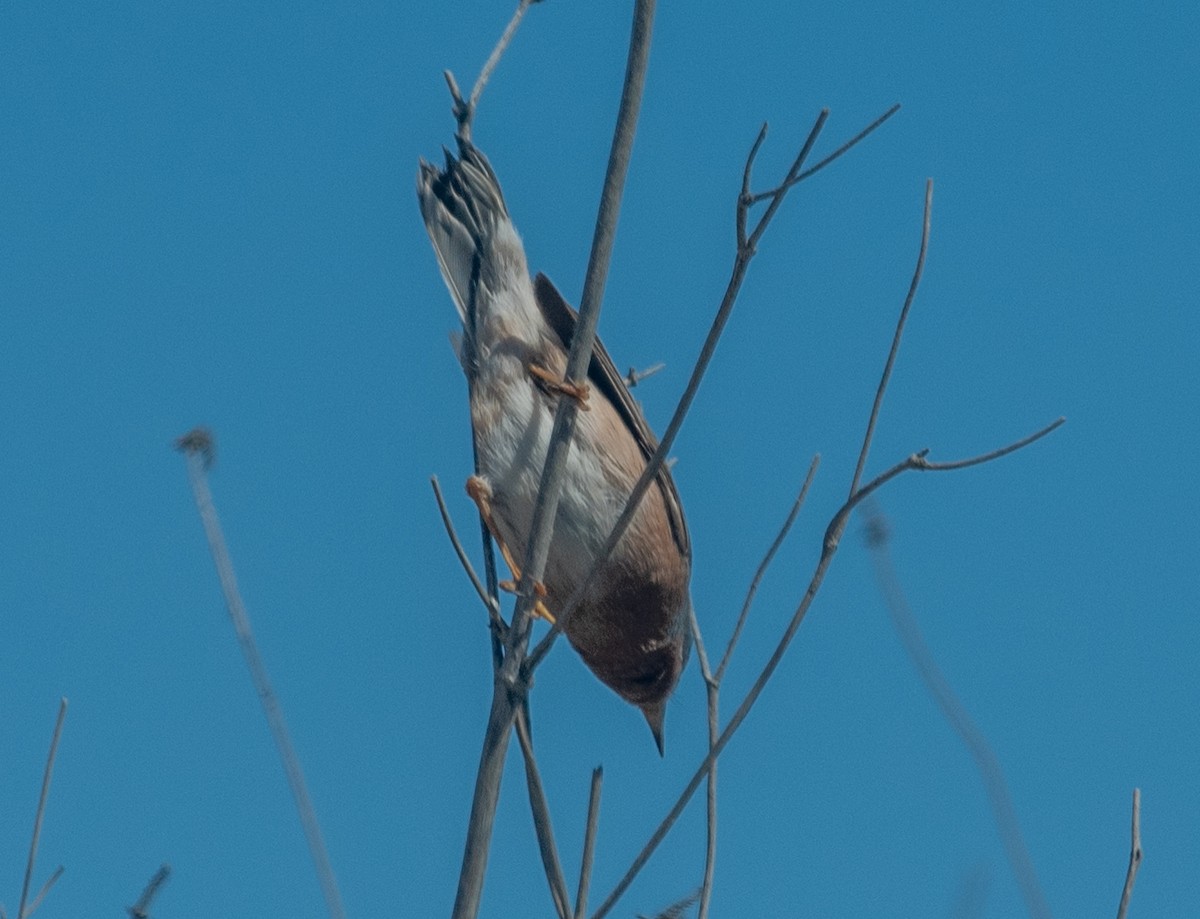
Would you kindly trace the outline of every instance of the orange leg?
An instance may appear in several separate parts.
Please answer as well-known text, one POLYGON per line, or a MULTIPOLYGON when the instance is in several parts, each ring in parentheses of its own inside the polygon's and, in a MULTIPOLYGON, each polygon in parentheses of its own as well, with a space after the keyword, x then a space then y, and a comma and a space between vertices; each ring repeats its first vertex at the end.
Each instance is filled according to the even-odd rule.
MULTIPOLYGON (((467 479, 466 486, 467 494, 475 503, 505 562, 513 575, 513 580, 500 581, 498 586, 511 593, 517 593, 517 584, 521 577, 521 572, 507 545, 500 535, 491 510, 491 489, 481 477, 472 475, 467 479)), ((536 599, 533 609, 533 615, 554 624, 555 619, 541 599, 536 599)), ((539 582, 534 582, 534 590, 539 598, 544 598, 547 594, 546 588, 539 582)))
POLYGON ((590 407, 587 401, 590 393, 590 387, 586 383, 577 385, 565 381, 539 365, 531 363, 527 366, 528 372, 548 391, 568 396, 576 400, 580 409, 584 411, 589 411, 590 407))

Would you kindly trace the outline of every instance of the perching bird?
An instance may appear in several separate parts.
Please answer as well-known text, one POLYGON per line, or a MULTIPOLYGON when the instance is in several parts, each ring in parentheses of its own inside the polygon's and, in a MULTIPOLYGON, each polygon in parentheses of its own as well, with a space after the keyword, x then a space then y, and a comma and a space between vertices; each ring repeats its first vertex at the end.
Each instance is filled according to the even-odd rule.
MULTIPOLYGON (((468 375, 480 479, 468 483, 508 558, 523 558, 558 398, 579 398, 581 403, 542 584, 549 614, 558 614, 584 580, 657 443, 601 342, 596 340, 585 387, 577 390, 563 383, 567 354, 578 316, 543 274, 530 280, 523 245, 510 218, 496 176, 483 154, 468 142, 460 141, 460 159, 447 152, 444 170, 422 160, 416 182, 420 208, 442 272, 464 327, 458 353, 468 375)), ((662 753, 665 707, 686 661, 690 645, 689 616, 690 541, 675 485, 665 465, 640 503, 639 510, 582 601, 564 623, 564 632, 595 676, 641 710, 662 753)))

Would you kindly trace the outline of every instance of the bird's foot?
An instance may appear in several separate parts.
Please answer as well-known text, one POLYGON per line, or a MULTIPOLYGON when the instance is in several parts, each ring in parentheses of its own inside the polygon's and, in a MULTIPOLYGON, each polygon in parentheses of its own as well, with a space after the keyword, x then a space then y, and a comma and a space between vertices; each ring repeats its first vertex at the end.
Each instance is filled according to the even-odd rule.
POLYGON ((588 401, 590 390, 589 384, 574 384, 560 378, 540 365, 530 363, 527 367, 529 373, 535 380, 540 387, 549 392, 567 396, 574 399, 581 410, 586 411, 591 410, 588 401))
MULTIPOLYGON (((521 572, 506 543, 500 534, 492 513, 491 502, 492 493, 490 485, 481 476, 471 475, 466 482, 466 490, 468 495, 476 505, 487 528, 498 548, 503 559, 513 575, 513 579, 500 581, 498 587, 510 593, 517 593, 517 583, 521 578, 521 572)), ((551 624, 555 624, 555 617, 549 611, 542 599, 547 596, 547 590, 541 582, 534 582, 535 601, 532 611, 533 616, 544 619, 551 624)))

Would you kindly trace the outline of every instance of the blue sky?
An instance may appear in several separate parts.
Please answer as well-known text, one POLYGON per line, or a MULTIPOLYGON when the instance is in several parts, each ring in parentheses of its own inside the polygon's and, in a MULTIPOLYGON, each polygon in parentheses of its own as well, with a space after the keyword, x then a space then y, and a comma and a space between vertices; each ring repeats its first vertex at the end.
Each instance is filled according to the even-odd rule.
MULTIPOLYGON (((486 620, 443 535, 427 479, 440 475, 464 535, 475 531, 461 483, 471 469, 464 383, 446 339, 456 320, 415 207, 415 165, 453 139, 443 68, 470 84, 511 12, 507 4, 8 3, 0 11, 0 696, 6 750, 0 783, 0 901, 14 914, 43 763, 59 695, 71 697, 36 876, 67 866, 41 917, 117 911, 132 902, 161 861, 175 868, 154 915, 322 916, 321 898, 281 771, 228 622, 173 438, 201 422, 215 429, 219 452, 211 482, 261 648, 292 727, 351 917, 448 914, 490 690, 486 620)), ((1066 414, 1067 426, 1020 455, 961 473, 902 477, 881 494, 900 577, 935 655, 1000 756, 1049 905, 1059 917, 1114 912, 1128 853, 1129 792, 1142 787, 1145 857, 1133 914, 1193 915, 1200 900, 1200 666, 1197 500, 1199 186, 1196 177, 1200 14, 1186 4, 928 4, 664 3, 600 330, 619 366, 668 365, 636 392, 654 428, 665 425, 718 302, 732 260, 733 204, 745 155, 762 121, 772 128, 756 169, 760 186, 782 175, 821 106, 833 111, 818 149, 828 151, 897 101, 904 109, 862 147, 796 191, 765 239, 717 357, 673 452, 695 548, 694 599, 710 647, 726 640, 747 585, 816 451, 823 464, 802 517, 765 584, 726 683, 723 710, 732 712, 794 608, 849 479, 876 381, 917 250, 924 179, 935 179, 931 253, 868 468, 877 472, 923 446, 943 460, 984 452, 1066 414)), ((929 701, 891 631, 856 522, 783 667, 722 761, 720 847, 713 915, 947 915, 969 876, 986 876, 985 917, 1023 911, 971 760, 929 701)), ((483 98, 474 137, 493 162, 535 268, 578 301, 622 71, 630 5, 553 2, 535 6, 483 98)), ((692 666, 668 712, 666 760, 659 760, 643 723, 560 645, 539 672, 533 702, 536 738, 568 875, 576 872, 590 769, 606 767, 594 898, 610 890, 702 756, 703 688, 692 666)), ((550 916, 516 759, 506 774, 484 916, 550 916)), ((615 913, 651 912, 690 891, 701 878, 702 816, 692 808, 615 913)))

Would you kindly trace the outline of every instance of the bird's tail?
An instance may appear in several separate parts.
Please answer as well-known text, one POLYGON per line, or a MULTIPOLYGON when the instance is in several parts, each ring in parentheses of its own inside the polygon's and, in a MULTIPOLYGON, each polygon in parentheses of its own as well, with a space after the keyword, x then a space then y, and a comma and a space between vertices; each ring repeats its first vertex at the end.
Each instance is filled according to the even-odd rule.
POLYGON ((459 140, 459 158, 446 150, 444 169, 421 160, 417 180, 417 194, 424 221, 442 272, 468 336, 471 332, 476 302, 482 291, 496 291, 504 281, 499 272, 518 268, 521 275, 527 276, 521 244, 512 225, 498 180, 485 156, 469 142, 459 140), (513 265, 513 258, 519 259, 520 265, 513 265))

